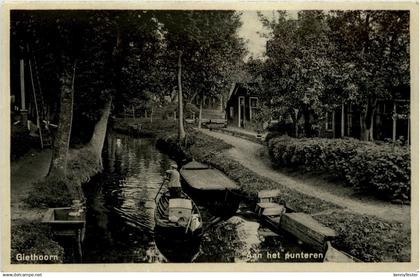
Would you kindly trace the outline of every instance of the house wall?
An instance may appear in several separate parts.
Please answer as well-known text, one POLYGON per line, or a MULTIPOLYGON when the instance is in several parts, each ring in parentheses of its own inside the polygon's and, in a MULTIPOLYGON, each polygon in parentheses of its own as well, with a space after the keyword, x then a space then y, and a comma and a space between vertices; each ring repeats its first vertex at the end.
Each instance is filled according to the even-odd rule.
MULTIPOLYGON (((343 114, 341 107, 334 110, 327 118, 321 129, 320 134, 321 137, 334 138, 342 138, 342 124, 344 123, 344 137, 360 138, 360 112, 352 105, 344 105, 344 114, 343 114), (332 125, 327 123, 327 122, 332 120, 332 125), (344 122, 342 119, 342 115, 344 115, 344 122)), ((393 134, 394 123, 393 116, 394 110, 392 101, 380 101, 376 110, 373 127, 373 138, 376 140, 392 140, 394 135, 393 134)), ((403 137, 406 141, 409 135, 409 120, 405 118, 397 118, 395 121, 395 138, 403 137)), ((399 100, 396 105, 398 107, 399 100)))
POLYGON ((243 115, 241 112, 241 120, 245 121, 241 124, 246 124, 250 122, 250 98, 254 96, 252 96, 245 93, 241 92, 231 98, 227 105, 226 110, 228 122, 228 124, 234 126, 238 126, 239 108, 239 97, 243 97, 244 101, 243 110, 243 115), (233 116, 231 110, 231 108, 233 111, 233 116))

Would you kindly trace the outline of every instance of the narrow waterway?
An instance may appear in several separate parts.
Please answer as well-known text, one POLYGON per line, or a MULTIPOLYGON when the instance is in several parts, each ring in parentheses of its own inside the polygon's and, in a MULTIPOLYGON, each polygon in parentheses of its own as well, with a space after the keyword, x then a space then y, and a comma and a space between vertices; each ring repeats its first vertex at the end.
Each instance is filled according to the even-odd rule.
MULTIPOLYGON (((171 258, 163 255, 157 247, 153 237, 154 220, 155 196, 165 176, 165 171, 169 168, 170 158, 156 149, 154 139, 138 139, 115 133, 110 133, 107 138, 107 144, 103 155, 104 161, 104 171, 90 180, 84 187, 87 200, 87 223, 85 239, 83 246, 83 263, 139 263, 172 262, 171 258)), ((279 235, 262 226, 254 219, 236 215, 215 225, 206 228, 206 221, 204 221, 205 232, 196 254, 190 259, 195 262, 314 262, 320 259, 296 258, 302 253, 317 253, 307 247, 298 243, 294 238, 286 235, 279 235)), ((200 207, 200 211, 203 215, 204 220, 211 217, 206 207, 200 207)), ((248 207, 244 204, 240 207, 242 211, 249 212, 248 207)), ((173 249, 172 253, 182 252, 182 249, 173 249)))

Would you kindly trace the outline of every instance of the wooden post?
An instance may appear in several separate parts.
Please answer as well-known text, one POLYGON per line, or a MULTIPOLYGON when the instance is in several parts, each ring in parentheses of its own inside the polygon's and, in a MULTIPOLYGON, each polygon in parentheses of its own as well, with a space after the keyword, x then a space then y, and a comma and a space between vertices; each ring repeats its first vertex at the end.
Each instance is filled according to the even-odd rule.
POLYGON ((21 121, 24 127, 27 127, 27 112, 26 108, 25 89, 25 77, 24 64, 24 60, 22 59, 20 59, 20 78, 21 98, 21 121))
POLYGON ((39 111, 36 94, 34 81, 33 76, 32 67, 30 59, 29 60, 29 65, 31 81, 33 94, 35 107, 36 115, 36 122, 38 129, 40 140, 40 144, 42 150, 44 147, 42 133, 40 121, 39 111))
POLYGON ((135 118, 135 112, 134 105, 132 105, 132 114, 134 120, 135 118))
POLYGON ((341 108, 341 138, 344 138, 345 134, 345 116, 344 103, 342 103, 341 108))
POLYGON ((26 110, 25 95, 25 81, 24 64, 24 60, 22 59, 20 59, 20 79, 21 97, 21 110, 26 110))
POLYGON ((410 145, 410 115, 408 115, 408 120, 407 118, 408 122, 408 125, 407 130, 408 128, 407 137, 407 145, 410 145))
POLYGON ((395 100, 393 103, 393 113, 392 117, 393 121, 392 138, 392 139, 395 143, 396 139, 396 135, 397 121, 396 104, 395 100))
POLYGON ((241 123, 241 110, 240 101, 240 97, 238 97, 238 125, 239 129, 241 126, 240 121, 241 123))
POLYGON ((335 115, 336 111, 334 110, 332 113, 332 124, 333 138, 336 138, 336 134, 335 121, 335 115))

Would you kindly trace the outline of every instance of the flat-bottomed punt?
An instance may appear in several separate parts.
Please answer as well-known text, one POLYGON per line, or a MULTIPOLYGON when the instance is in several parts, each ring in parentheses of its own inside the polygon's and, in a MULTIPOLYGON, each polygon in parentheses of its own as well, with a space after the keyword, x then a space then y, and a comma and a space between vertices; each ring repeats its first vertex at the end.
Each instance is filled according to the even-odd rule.
POLYGON ((186 164, 181 168, 180 173, 182 180, 182 184, 186 192, 192 196, 198 203, 204 205, 215 215, 222 217, 230 217, 235 214, 239 206, 240 199, 239 192, 239 188, 236 183, 219 170, 218 170, 207 165, 196 161, 193 161, 186 164))
POLYGON ((202 219, 198 208, 188 195, 182 192, 175 198, 171 195, 170 191, 166 191, 160 195, 156 202, 155 215, 155 227, 154 231, 156 244, 162 254, 172 262, 190 262, 194 257, 198 253, 202 234, 202 219))

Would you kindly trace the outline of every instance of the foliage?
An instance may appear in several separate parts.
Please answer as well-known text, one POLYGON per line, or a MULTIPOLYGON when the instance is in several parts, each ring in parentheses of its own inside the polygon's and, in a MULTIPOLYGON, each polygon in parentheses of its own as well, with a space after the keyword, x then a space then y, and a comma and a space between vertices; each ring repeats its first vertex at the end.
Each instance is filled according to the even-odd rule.
POLYGON ((339 236, 332 242, 338 249, 342 249, 365 262, 406 262, 410 261, 410 230, 401 223, 395 222, 387 222, 373 216, 361 215, 357 215, 343 211, 339 211, 328 214, 315 215, 314 218, 318 220, 327 226, 333 228, 338 232, 339 236))
MULTIPOLYGON (((263 176, 258 175, 227 156, 222 152, 232 147, 222 141, 198 132, 194 132, 194 141, 186 148, 171 148, 177 145, 166 148, 171 151, 181 151, 183 156, 193 157, 200 161, 208 163, 222 171, 239 184, 242 194, 248 201, 256 203, 258 191, 265 189, 279 189, 281 193, 280 202, 297 211, 312 214, 315 219, 337 231, 339 235, 333 242, 334 246, 355 256, 365 262, 379 262, 394 261, 405 262, 410 260, 410 232, 407 227, 400 223, 386 221, 372 216, 356 214, 341 210, 336 205, 318 198, 306 195, 286 187, 263 176)), ((176 138, 174 135, 172 139, 166 137, 166 142, 170 142, 176 138)))
POLYGON ((48 228, 40 223, 12 222, 11 226, 11 263, 63 263, 64 253, 64 249, 56 242, 52 240, 52 235, 48 228), (19 261, 15 258, 17 254, 23 254, 28 255, 32 254, 37 255, 56 255, 58 259, 49 261, 19 261))
POLYGON ((373 194, 380 198, 391 200, 399 199, 402 200, 410 200, 410 153, 408 148, 386 144, 380 145, 360 141, 352 139, 295 139, 285 136, 272 138, 268 142, 269 152, 273 162, 278 166, 283 166, 295 168, 301 168, 306 171, 324 172, 341 178, 357 190, 373 194))
POLYGON ((241 25, 239 14, 233 11, 173 11, 169 12, 165 11, 157 14, 157 18, 162 24, 162 30, 164 39, 165 51, 163 56, 165 67, 160 72, 166 74, 172 74, 172 86, 168 86, 173 89, 175 82, 175 72, 176 61, 180 52, 182 52, 182 63, 183 67, 182 78, 183 91, 187 102, 192 102, 196 95, 219 95, 223 91, 227 91, 231 84, 234 73, 242 63, 242 59, 245 54, 244 42, 237 36, 237 30, 241 25))
POLYGON ((32 145, 31 140, 28 134, 28 130, 24 127, 12 125, 11 128, 11 134, 10 149, 11 161, 17 160, 17 159, 25 154, 30 150, 31 146, 32 145))
POLYGON ((113 130, 117 132, 125 134, 129 134, 133 136, 142 137, 157 137, 166 135, 166 134, 175 132, 177 127, 176 125, 176 121, 172 120, 156 120, 151 123, 148 119, 144 120, 138 119, 117 119, 113 124, 113 130))
POLYGON ((259 15, 263 25, 270 31, 266 49, 266 59, 253 74, 261 77, 265 92, 265 100, 275 118, 288 114, 292 117, 294 124, 298 124, 298 119, 303 115, 305 136, 310 137, 315 133, 314 125, 323 120, 323 115, 345 102, 355 104, 355 110, 362 115, 362 139, 372 139, 372 121, 378 99, 393 99, 406 97, 409 85, 409 13, 405 11, 308 11, 299 11, 297 18, 293 18, 285 11, 279 11, 274 19, 259 15))
POLYGON ((70 206, 72 198, 67 186, 66 183, 70 182, 70 180, 54 176, 49 176, 37 182, 33 183, 33 187, 30 194, 28 196, 24 201, 30 206, 39 208, 60 207, 70 206))

